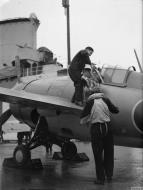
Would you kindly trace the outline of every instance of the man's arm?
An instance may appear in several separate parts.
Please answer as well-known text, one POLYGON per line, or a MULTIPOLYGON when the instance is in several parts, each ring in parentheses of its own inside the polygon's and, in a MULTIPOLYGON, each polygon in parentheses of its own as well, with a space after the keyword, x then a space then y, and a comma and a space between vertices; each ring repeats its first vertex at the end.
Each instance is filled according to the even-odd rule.
POLYGON ((86 116, 90 114, 92 107, 94 103, 94 100, 90 100, 89 102, 88 100, 81 114, 80 118, 86 117, 86 116))
POLYGON ((89 87, 89 83, 88 78, 83 75, 82 76, 81 78, 83 86, 86 87, 84 86, 89 87))
POLYGON ((94 103, 94 100, 90 100, 92 101, 88 101, 85 106, 81 114, 80 119, 80 124, 87 124, 89 122, 89 118, 92 107, 94 103))
POLYGON ((102 98, 105 103, 106 103, 108 107, 110 112, 113 113, 119 113, 119 111, 118 107, 117 107, 111 102, 109 98, 105 97, 102 98))
POLYGON ((86 51, 84 49, 81 53, 82 57, 82 62, 83 60, 84 64, 88 64, 91 65, 91 61, 86 51))
POLYGON ((91 65, 91 61, 88 55, 86 53, 85 58, 85 64, 87 64, 91 65))

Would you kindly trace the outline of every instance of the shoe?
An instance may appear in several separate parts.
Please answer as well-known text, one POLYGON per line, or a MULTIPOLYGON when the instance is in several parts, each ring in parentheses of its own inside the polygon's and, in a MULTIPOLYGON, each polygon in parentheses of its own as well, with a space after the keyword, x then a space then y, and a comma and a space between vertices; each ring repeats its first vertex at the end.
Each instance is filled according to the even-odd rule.
POLYGON ((80 101, 75 101, 75 104, 79 106, 83 106, 83 103, 80 101))
POLYGON ((112 177, 107 177, 107 182, 110 183, 112 182, 112 177))
POLYGON ((104 181, 102 180, 96 180, 95 179, 94 184, 100 185, 104 185, 104 181))

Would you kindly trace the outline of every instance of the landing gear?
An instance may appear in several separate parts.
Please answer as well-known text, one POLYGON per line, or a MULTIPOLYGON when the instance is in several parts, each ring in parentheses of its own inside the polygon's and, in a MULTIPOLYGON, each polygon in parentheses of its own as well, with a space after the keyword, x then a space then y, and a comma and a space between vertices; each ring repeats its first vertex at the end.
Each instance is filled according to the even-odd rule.
POLYGON ((63 154, 64 159, 71 160, 77 153, 77 149, 76 145, 72 142, 68 141, 69 142, 64 142, 61 148, 62 156, 63 154))
POLYGON ((16 165, 21 166, 23 166, 30 162, 31 158, 31 154, 29 149, 28 149, 26 145, 21 145, 23 144, 19 145, 15 148, 13 155, 14 163, 15 161, 16 165))
POLYGON ((52 152, 52 143, 47 143, 47 145, 45 145, 46 149, 46 152, 51 154, 52 152))
POLYGON ((50 153, 52 152, 52 144, 55 144, 61 147, 61 152, 63 156, 64 159, 68 160, 72 160, 77 153, 77 149, 75 144, 68 139, 63 137, 58 136, 50 132, 49 133, 48 126, 46 119, 43 117, 39 117, 37 124, 35 128, 34 134, 31 138, 31 134, 27 132, 20 132, 18 135, 18 145, 15 149, 13 154, 13 158, 17 166, 23 167, 24 166, 30 163, 31 159, 31 150, 42 145, 46 147, 46 151, 50 153))

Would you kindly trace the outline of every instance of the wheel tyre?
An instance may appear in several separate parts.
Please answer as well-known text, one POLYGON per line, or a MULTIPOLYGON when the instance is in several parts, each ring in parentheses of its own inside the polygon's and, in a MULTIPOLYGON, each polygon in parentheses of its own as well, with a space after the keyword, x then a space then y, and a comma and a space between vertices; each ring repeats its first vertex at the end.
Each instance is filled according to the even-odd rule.
POLYGON ((15 161, 16 165, 20 166, 24 166, 25 165, 29 162, 31 158, 31 154, 27 147, 25 146, 27 145, 18 145, 15 149, 13 155, 14 163, 15 161))
POLYGON ((61 149, 62 154, 64 158, 64 159, 71 160, 77 153, 77 149, 76 145, 72 142, 67 142, 65 143, 64 143, 61 149))

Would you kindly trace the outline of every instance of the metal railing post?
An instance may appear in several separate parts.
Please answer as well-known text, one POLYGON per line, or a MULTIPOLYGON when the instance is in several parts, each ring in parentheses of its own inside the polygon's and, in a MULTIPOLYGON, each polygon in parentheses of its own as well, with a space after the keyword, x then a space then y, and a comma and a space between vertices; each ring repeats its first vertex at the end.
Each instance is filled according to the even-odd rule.
POLYGON ((16 67, 17 79, 18 83, 20 83, 20 77, 21 73, 20 62, 19 56, 15 56, 15 63, 16 67))

